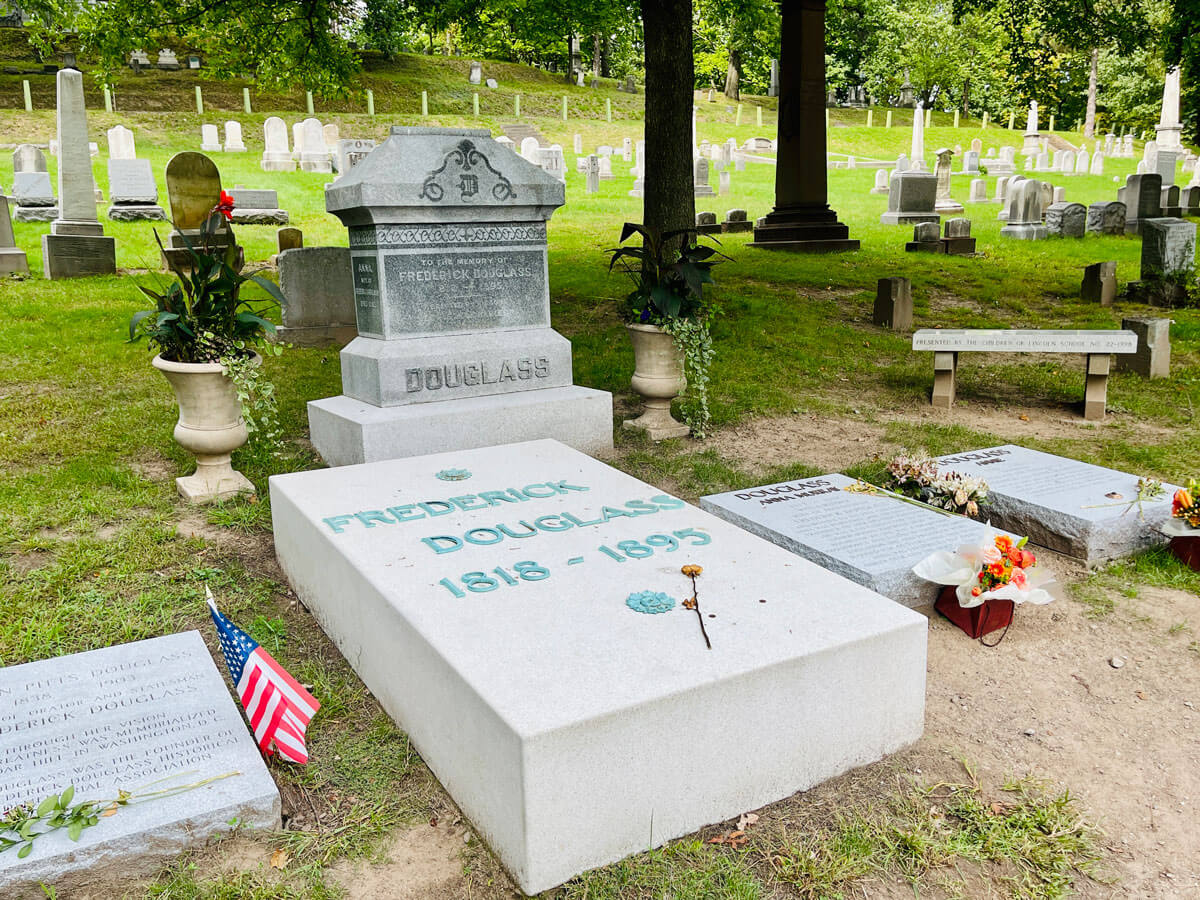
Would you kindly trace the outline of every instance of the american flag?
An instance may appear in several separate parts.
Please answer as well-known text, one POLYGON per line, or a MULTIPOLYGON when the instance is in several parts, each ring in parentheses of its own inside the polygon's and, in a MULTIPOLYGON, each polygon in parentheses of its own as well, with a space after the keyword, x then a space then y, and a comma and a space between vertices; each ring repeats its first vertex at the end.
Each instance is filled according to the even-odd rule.
POLYGON ((206 588, 207 603, 218 633, 220 644, 238 694, 260 750, 268 756, 272 753, 272 744, 283 758, 302 765, 309 761, 304 739, 307 725, 320 707, 319 702, 302 686, 261 646, 219 612, 210 591, 206 588))

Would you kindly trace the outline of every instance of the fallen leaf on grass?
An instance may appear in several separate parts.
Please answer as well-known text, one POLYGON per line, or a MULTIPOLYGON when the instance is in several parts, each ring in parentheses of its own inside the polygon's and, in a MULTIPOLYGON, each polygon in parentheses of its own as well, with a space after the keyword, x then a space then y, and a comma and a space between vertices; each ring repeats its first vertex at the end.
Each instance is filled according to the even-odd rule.
POLYGON ((272 869, 283 869, 287 864, 289 859, 287 851, 283 849, 278 849, 272 852, 269 862, 272 869))
POLYGON ((743 831, 750 826, 756 824, 759 819, 758 814, 750 813, 745 813, 739 818, 737 828, 742 831, 743 831))
POLYGON ((706 843, 713 844, 725 844, 735 849, 747 843, 748 839, 742 830, 735 830, 710 839, 706 843))

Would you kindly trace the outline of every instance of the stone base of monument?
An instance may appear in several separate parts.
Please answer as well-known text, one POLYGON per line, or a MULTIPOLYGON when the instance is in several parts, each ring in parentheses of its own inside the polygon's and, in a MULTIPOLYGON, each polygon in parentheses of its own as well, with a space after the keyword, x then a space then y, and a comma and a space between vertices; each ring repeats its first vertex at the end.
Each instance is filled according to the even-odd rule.
POLYGON ((140 221, 144 220, 167 221, 167 215, 161 206, 155 205, 121 204, 113 204, 107 211, 107 218, 116 221, 140 221))
POLYGON ((274 831, 280 827, 280 796, 241 714, 198 631, 176 634, 0 669, 0 760, 0 809, 40 800, 73 785, 75 801, 116 799, 119 789, 134 790, 134 800, 84 830, 77 841, 71 841, 65 829, 38 837, 29 856, 21 859, 16 848, 0 854, 0 895, 8 900, 47 897, 125 896, 116 885, 123 880, 148 877, 186 851, 200 848, 212 837, 237 829, 274 831), (173 795, 137 801, 136 794, 208 781, 205 785, 173 795), (43 882, 58 892, 42 891, 43 882))
POLYGON ((283 209, 262 209, 240 208, 235 207, 231 221, 236 224, 281 225, 287 225, 289 221, 289 214, 283 209))
POLYGON ((263 159, 260 162, 260 167, 263 171, 272 172, 294 172, 296 169, 296 161, 287 153, 270 154, 264 153, 263 159))
POLYGON ((302 326, 296 327, 278 326, 272 339, 295 346, 315 348, 344 347, 358 336, 356 325, 331 325, 302 326))
POLYGON ((577 386, 554 388, 382 408, 344 395, 308 402, 311 441, 328 466, 339 466, 407 457, 453 449, 468 449, 552 437, 583 452, 596 452, 612 448, 612 399, 609 393, 577 386))
POLYGON ((24 251, 14 247, 10 248, 0 247, 0 275, 14 273, 25 274, 29 273, 27 257, 24 251))
POLYGON ((757 221, 754 230, 754 239, 746 246, 767 249, 778 249, 799 252, 833 252, 856 251, 860 248, 860 242, 849 238, 848 226, 838 221, 836 213, 827 207, 823 209, 801 210, 775 210, 757 221))
POLYGON ((1040 240, 1046 238, 1048 234, 1048 230, 1044 224, 1017 223, 1005 225, 1000 232, 1001 236, 1022 240, 1040 240))
POLYGON ((112 274, 116 273, 115 252, 115 239, 104 235, 48 234, 42 236, 44 274, 47 279, 57 279, 112 274))
POLYGON ((58 218, 59 210, 58 206, 47 207, 17 206, 13 214, 13 220, 19 222, 52 222, 58 218))
POLYGON ((775 801, 900 749, 919 738, 923 727, 927 626, 926 618, 553 440, 277 476, 270 479, 275 543, 280 563, 298 595, 526 893, 537 894, 579 874, 775 801), (694 591, 682 565, 703 567, 695 582, 698 611, 683 607, 694 591))

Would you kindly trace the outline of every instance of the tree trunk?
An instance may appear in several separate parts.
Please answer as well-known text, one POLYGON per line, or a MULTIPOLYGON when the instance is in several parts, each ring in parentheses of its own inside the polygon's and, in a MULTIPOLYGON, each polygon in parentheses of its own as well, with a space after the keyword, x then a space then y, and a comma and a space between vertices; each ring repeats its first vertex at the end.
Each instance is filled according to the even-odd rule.
POLYGON ((593 36, 593 49, 592 66, 593 76, 599 78, 601 74, 602 46, 602 39, 598 33, 593 36))
POLYGON ((969 114, 970 80, 969 76, 964 79, 962 90, 962 104, 961 109, 962 115, 965 119, 969 114))
POLYGON ((1098 63, 1098 48, 1092 48, 1091 53, 1090 70, 1089 74, 1086 113, 1083 134, 1084 138, 1094 138, 1095 130, 1098 63))
POLYGON ((611 57, 611 41, 609 35, 604 35, 601 51, 601 69, 600 73, 601 77, 606 78, 611 77, 610 63, 611 57))
POLYGON ((694 74, 692 0, 644 0, 641 4, 643 22, 646 89, 645 116, 646 159, 643 223, 649 229, 663 231, 695 226, 692 131, 694 74))
POLYGON ((740 99, 740 68, 741 62, 739 50, 730 46, 727 73, 724 89, 724 94, 727 98, 735 101, 740 99))

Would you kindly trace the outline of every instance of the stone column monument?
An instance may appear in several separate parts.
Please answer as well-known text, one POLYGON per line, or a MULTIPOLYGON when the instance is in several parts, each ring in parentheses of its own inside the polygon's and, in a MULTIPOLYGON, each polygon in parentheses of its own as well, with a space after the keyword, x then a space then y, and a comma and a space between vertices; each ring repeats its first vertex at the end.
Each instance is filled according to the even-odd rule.
POLYGON ((755 225, 754 241, 748 246, 810 252, 859 250, 859 241, 849 239, 848 226, 838 221, 836 212, 828 206, 825 110, 825 0, 790 0, 781 4, 781 50, 779 80, 778 146, 775 208, 755 225))
POLYGON ((348 226, 358 335, 341 353, 343 395, 309 402, 311 442, 331 467, 550 437, 588 452, 612 447, 612 395, 573 385, 570 343, 550 327, 545 222, 566 199, 563 182, 502 147, 485 130, 393 127, 389 138, 326 191, 326 208, 348 226))
POLYGON ((59 147, 58 174, 59 216, 51 224, 51 233, 42 237, 44 273, 46 278, 55 279, 115 273, 115 239, 105 236, 97 215, 95 184, 92 173, 82 79, 82 74, 76 69, 60 69, 57 74, 57 134, 59 147))
POLYGON ((1165 79, 1160 120, 1156 127, 1158 148, 1168 150, 1181 150, 1180 95, 1180 68, 1176 66, 1168 71, 1165 79))

